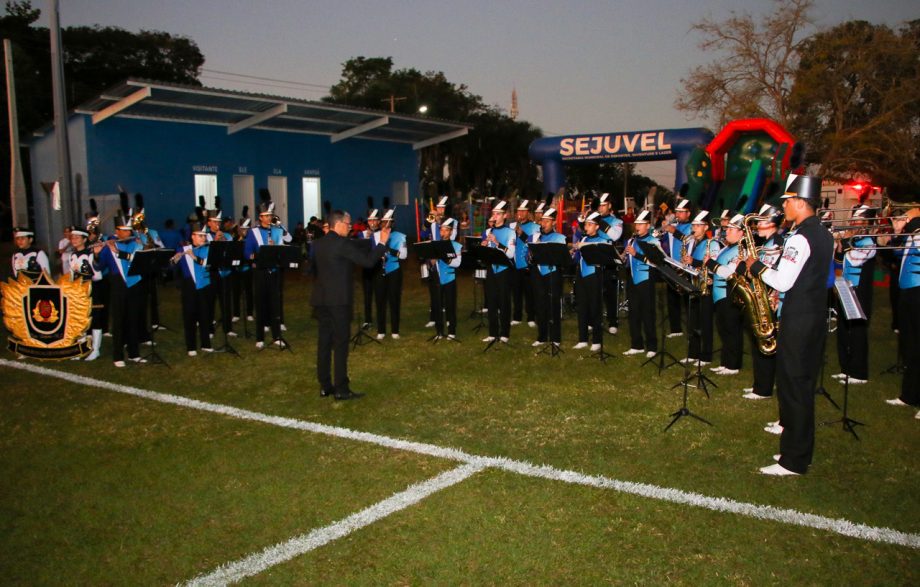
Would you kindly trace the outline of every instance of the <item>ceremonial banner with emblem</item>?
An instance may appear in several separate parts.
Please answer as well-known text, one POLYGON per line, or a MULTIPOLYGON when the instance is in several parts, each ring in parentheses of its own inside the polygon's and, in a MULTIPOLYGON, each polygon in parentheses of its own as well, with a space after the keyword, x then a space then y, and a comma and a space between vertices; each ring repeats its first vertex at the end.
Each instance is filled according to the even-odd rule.
POLYGON ((17 280, 10 278, 7 283, 0 283, 0 288, 5 326, 10 333, 8 349, 18 354, 44 360, 61 360, 87 354, 91 349, 86 333, 91 323, 91 282, 78 278, 74 281, 69 276, 63 275, 56 284, 44 273, 35 282, 21 273, 17 280))

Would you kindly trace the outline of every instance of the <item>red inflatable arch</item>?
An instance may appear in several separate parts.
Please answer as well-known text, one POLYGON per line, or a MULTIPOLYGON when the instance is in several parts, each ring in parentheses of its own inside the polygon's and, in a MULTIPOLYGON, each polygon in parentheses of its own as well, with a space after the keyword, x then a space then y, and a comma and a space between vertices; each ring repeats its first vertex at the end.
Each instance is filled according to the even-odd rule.
MULTIPOLYGON (((765 132, 779 144, 786 143, 791 147, 796 139, 777 123, 768 119, 757 118, 730 121, 707 146, 706 150, 710 158, 712 166, 712 180, 717 181, 725 180, 725 156, 740 136, 745 133, 758 131, 765 132)), ((791 148, 786 150, 782 163, 783 169, 788 169, 791 153, 791 148)))

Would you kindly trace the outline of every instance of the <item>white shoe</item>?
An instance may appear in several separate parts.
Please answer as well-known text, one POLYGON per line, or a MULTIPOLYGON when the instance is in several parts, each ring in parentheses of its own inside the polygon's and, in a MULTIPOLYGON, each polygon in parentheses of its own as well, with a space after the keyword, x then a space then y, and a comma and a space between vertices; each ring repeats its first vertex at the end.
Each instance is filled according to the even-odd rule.
POLYGON ((674 338, 678 337, 683 336, 683 332, 673 332, 668 334, 667 333, 667 338, 674 338))
POLYGON ((586 342, 579 342, 572 347, 574 350, 578 350, 583 349, 588 347, 588 343, 586 342))
POLYGON ((147 363, 146 359, 145 359, 141 357, 135 357, 127 359, 130 361, 137 364, 143 364, 147 363))
POLYGON ((778 422, 772 422, 765 426, 763 431, 776 435, 781 435, 783 431, 783 427, 778 424, 778 422))
POLYGON ((686 357, 678 361, 681 364, 695 364, 697 360, 689 357, 686 357))
POLYGON ((508 344, 510 338, 502 336, 499 340, 501 343, 508 344))
MULTIPOLYGON (((148 340, 142 343, 141 344, 145 346, 153 346, 153 342, 152 340, 148 340)), ((213 337, 213 334, 212 335, 213 337)))
POLYGON ((723 370, 717 372, 718 375, 724 375, 726 376, 735 375, 739 373, 739 369, 721 369, 723 370))
POLYGON ((255 343, 255 347, 256 349, 261 350, 264 348, 264 342, 260 341, 255 343))
POLYGON ((536 322, 534 321, 528 321, 528 327, 533 328, 537 327, 536 326, 536 322))
POLYGON ((590 346, 590 351, 595 352, 600 351, 601 347, 602 346, 598 343, 595 343, 590 346))
POLYGON ((647 352, 646 353, 646 358, 654 358, 657 354, 657 352, 655 351, 649 351, 647 352))
MULTIPOLYGON (((277 346, 281 349, 283 349, 287 348, 287 345, 280 339, 278 339, 273 341, 273 345, 277 346)), ((209 350, 207 349, 202 349, 205 350, 209 350)))
POLYGON ((920 419, 920 412, 919 410, 915 416, 915 419, 920 419))
POLYGON ((534 347, 539 347, 545 344, 545 342, 537 340, 533 342, 531 346, 534 347))
POLYGON ((436 324, 435 321, 429 321, 423 326, 426 328, 431 328, 435 327, 436 324))
POLYGON ((765 396, 757 394, 753 392, 749 392, 742 395, 742 398, 752 400, 770 399, 768 398, 771 396, 765 396))
POLYGON ((711 364, 711 361, 698 361, 698 364, 701 366, 706 366, 711 364))
POLYGON ((897 406, 907 406, 909 405, 898 398, 895 398, 891 399, 885 400, 886 403, 890 405, 897 406))
POLYGON ((238 337, 238 335, 237 333, 233 331, 226 332, 228 337, 238 337))
POLYGON ((385 333, 378 333, 376 336, 377 341, 378 340, 382 340, 386 337, 385 333))
POLYGON ((725 368, 720 365, 721 366, 718 366, 710 368, 711 371, 718 374, 719 373, 725 369, 725 368))
POLYGON ((629 356, 641 354, 645 351, 641 349, 635 349, 631 348, 621 354, 625 356, 629 356))
POLYGON ((206 353, 210 353, 214 352, 214 349, 210 347, 203 347, 202 346, 201 351, 206 353))
POLYGON ((456 335, 452 334, 448 334, 447 337, 448 340, 454 340, 456 339, 456 335))
POLYGON ((103 334, 101 329, 94 329, 91 331, 92 347, 92 351, 84 360, 88 361, 92 361, 96 359, 100 356, 101 345, 103 334))
POLYGON ((114 361, 114 366, 118 368, 122 368, 126 366, 126 363, 123 361, 114 361))
POLYGON ((189 357, 193 357, 197 356, 197 351, 193 350, 192 350, 187 353, 189 357))
POLYGON ((510 323, 511 326, 515 326, 520 324, 521 322, 516 320, 512 320, 510 323))
POLYGON ((234 323, 239 321, 240 319, 240 317, 238 316, 233 316, 231 321, 234 322, 234 323))
POLYGON ((753 392, 753 387, 745 387, 747 388, 743 388, 742 391, 744 393, 749 393, 753 392))
POLYGON ((94 348, 91 353, 84 358, 85 361, 91 361, 95 360, 100 356, 100 352, 98 348, 94 348))
POLYGON ((759 469, 760 473, 771 476, 797 476, 801 474, 789 470, 783 467, 778 463, 765 467, 759 469))
POLYGON ((488 336, 484 338, 483 337, 482 342, 489 343, 493 342, 496 340, 495 337, 491 336, 488 336))
POLYGON ((270 328, 268 327, 270 326, 264 326, 263 328, 263 332, 268 332, 270 328))
POLYGON ((391 335, 392 339, 397 340, 401 337, 400 336, 398 333, 392 333, 391 335))
POLYGON ((841 372, 839 373, 838 373, 831 375, 831 378, 836 379, 844 379, 846 376, 846 374, 842 372, 841 372))
POLYGON ((254 317, 252 315, 248 315, 246 318, 247 321, 252 322, 254 321, 254 317))
POLYGON ((840 384, 848 383, 852 385, 856 385, 868 383, 868 380, 860 379, 852 377, 849 377, 849 379, 845 378, 839 380, 840 384))
POLYGON ((612 326, 608 328, 608 333, 612 335, 614 335, 618 333, 618 328, 613 326, 612 326))
POLYGON ((773 457, 772 457, 775 462, 779 462, 781 458, 781 454, 774 454, 773 457))

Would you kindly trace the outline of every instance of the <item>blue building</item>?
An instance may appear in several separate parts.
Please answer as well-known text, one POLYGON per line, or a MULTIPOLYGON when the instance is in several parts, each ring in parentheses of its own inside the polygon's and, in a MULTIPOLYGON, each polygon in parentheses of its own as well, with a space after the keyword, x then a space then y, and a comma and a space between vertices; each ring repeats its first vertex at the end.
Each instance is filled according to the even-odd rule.
MULTIPOLYGON (((37 236, 40 243, 56 243, 64 224, 82 223, 83 213, 89 210, 89 198, 94 198, 104 218, 113 214, 118 205, 118 192, 143 193, 148 225, 159 229, 168 217, 180 225, 204 195, 208 209, 219 195, 224 213, 238 217, 247 204, 252 217, 261 189, 268 189, 282 222, 289 227, 323 214, 325 204, 347 210, 356 218, 365 216, 369 197, 376 207, 383 207, 385 197, 397 212, 397 229, 414 235, 414 203, 418 190, 419 150, 467 134, 468 125, 420 117, 272 96, 130 79, 75 109, 68 121, 73 193, 56 211, 46 190, 59 177, 54 128, 36 134, 29 143, 37 236)), ((104 230, 111 231, 111 222, 103 222, 104 230)))

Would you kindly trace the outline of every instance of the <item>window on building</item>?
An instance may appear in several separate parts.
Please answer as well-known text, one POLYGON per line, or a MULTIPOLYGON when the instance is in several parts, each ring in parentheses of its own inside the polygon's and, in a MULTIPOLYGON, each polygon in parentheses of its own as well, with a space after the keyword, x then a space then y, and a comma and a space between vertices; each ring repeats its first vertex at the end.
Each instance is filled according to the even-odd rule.
POLYGON ((215 209, 215 198, 218 194, 217 187, 217 174, 195 174, 194 178, 195 186, 194 198, 195 206, 200 205, 200 197, 204 196, 206 209, 215 209))
POLYGON ((321 202, 321 189, 319 177, 304 177, 302 181, 303 193, 303 222, 306 225, 310 218, 314 216, 318 218, 322 217, 321 202))

